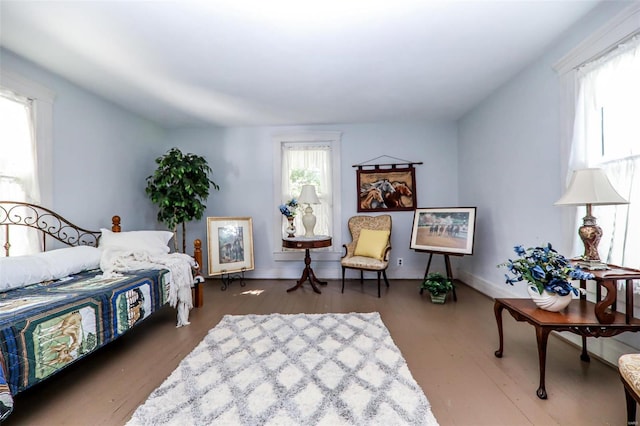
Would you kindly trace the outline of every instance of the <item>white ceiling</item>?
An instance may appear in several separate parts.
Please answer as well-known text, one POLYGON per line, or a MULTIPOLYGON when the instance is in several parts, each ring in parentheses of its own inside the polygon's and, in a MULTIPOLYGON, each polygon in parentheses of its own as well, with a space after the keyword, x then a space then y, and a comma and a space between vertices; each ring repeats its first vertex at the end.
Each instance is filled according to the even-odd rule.
POLYGON ((50 1, 0 1, 0 45, 112 101, 168 127, 209 124, 225 126, 363 122, 411 119, 456 120, 543 52, 555 38, 596 5, 598 1, 540 1, 316 0, 50 1))

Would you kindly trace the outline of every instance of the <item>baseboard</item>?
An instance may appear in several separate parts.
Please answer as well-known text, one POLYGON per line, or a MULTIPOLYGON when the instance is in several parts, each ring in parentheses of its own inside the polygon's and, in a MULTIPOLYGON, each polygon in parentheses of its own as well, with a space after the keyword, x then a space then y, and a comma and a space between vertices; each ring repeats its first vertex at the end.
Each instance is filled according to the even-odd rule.
MULTIPOLYGON (((301 261, 283 262, 278 262, 278 267, 270 268, 266 269, 262 268, 255 270, 246 272, 245 277, 253 279, 299 279, 305 264, 301 261)), ((341 279, 342 275, 341 267, 339 262, 331 261, 325 261, 312 259, 311 267, 316 275, 319 279, 341 279)), ((387 270, 387 275, 390 280, 396 279, 409 280, 421 280, 424 274, 424 270, 410 267, 395 267, 390 266, 387 270)), ((359 278, 359 272, 355 270, 347 270, 346 274, 346 278, 351 279, 359 278)), ((365 278, 370 275, 376 276, 374 272, 365 273, 365 278)))
POLYGON ((504 286, 498 287, 494 284, 473 275, 463 270, 457 270, 453 275, 458 279, 470 287, 471 287, 491 298, 512 298, 523 297, 522 294, 518 294, 514 287, 505 284, 504 286))

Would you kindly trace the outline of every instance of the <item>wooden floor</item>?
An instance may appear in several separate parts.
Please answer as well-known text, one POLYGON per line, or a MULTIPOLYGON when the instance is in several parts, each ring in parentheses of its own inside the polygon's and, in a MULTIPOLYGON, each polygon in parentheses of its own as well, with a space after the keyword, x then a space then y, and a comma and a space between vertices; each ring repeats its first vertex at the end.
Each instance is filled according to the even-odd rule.
POLYGON ((550 399, 541 401, 535 394, 538 384, 538 361, 534 328, 524 323, 516 322, 508 313, 504 312, 505 350, 502 360, 494 356, 498 341, 492 300, 463 284, 457 286, 458 302, 449 299, 445 305, 432 305, 427 295, 419 295, 417 280, 392 280, 390 289, 383 291, 382 298, 377 299, 374 281, 367 281, 363 288, 358 281, 348 282, 345 293, 341 294, 339 281, 330 281, 320 295, 313 293, 308 285, 291 293, 284 292, 293 282, 273 280, 249 280, 243 288, 236 280, 227 291, 220 291, 220 280, 206 282, 205 307, 191 311, 191 326, 175 329, 175 311, 168 307, 156 313, 138 328, 43 383, 17 396, 15 410, 5 425, 122 425, 129 419, 132 413, 225 314, 312 313, 341 312, 379 312, 397 345, 401 350, 416 381, 422 386, 440 425, 625 425, 626 421, 623 389, 615 368, 592 358, 591 363, 580 362, 579 349, 553 336, 549 339, 546 388, 550 399))

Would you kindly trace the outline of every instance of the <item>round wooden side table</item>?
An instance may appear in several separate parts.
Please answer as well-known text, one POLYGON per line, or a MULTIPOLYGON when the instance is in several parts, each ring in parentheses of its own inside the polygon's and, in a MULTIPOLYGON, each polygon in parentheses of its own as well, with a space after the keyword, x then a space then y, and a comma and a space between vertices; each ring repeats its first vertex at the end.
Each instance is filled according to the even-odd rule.
POLYGON ((311 267, 310 249, 321 248, 332 246, 332 239, 328 236, 317 236, 313 237, 302 237, 282 238, 282 244, 284 248, 295 249, 305 249, 305 258, 304 256, 305 267, 300 278, 294 287, 287 289, 287 293, 302 287, 305 281, 309 280, 314 292, 321 294, 320 290, 315 284, 326 285, 327 282, 318 280, 311 267))

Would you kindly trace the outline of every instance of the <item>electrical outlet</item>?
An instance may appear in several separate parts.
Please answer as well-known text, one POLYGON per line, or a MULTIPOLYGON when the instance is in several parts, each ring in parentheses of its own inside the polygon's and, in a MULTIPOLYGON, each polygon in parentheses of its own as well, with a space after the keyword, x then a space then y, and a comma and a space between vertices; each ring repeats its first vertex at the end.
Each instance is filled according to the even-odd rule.
POLYGON ((402 266, 403 264, 403 259, 401 258, 397 258, 397 264, 398 266, 402 266))

